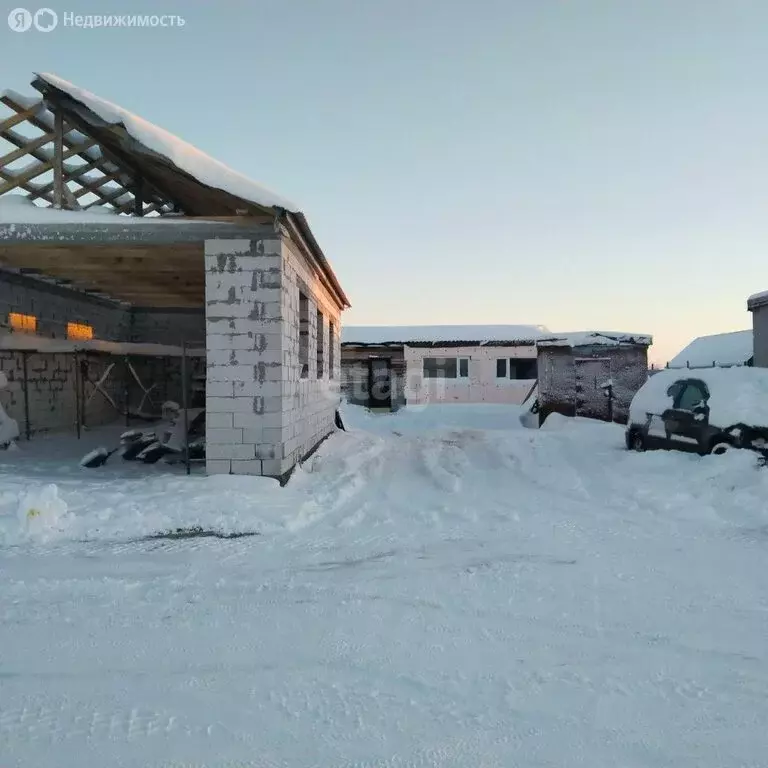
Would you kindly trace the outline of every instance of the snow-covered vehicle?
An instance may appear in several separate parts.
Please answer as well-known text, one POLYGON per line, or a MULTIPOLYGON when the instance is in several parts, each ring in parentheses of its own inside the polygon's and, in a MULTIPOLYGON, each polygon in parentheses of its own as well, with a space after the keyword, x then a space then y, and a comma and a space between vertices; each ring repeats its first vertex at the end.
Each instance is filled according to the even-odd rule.
POLYGON ((627 449, 640 451, 659 448, 680 450, 702 454, 721 454, 732 448, 750 449, 768 457, 768 369, 745 367, 730 368, 666 369, 655 374, 639 389, 632 401, 626 433, 627 449))

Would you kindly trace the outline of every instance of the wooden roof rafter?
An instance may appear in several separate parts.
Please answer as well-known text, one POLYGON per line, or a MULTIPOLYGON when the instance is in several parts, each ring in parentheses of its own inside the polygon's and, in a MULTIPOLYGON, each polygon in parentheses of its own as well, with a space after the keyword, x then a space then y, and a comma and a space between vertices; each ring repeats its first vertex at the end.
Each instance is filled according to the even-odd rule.
POLYGON ((155 212, 161 214, 178 211, 178 206, 159 190, 144 181, 125 163, 69 119, 52 112, 42 98, 34 102, 4 92, 0 97, 0 102, 14 113, 0 121, 0 139, 17 148, 0 157, 0 195, 19 189, 32 201, 69 209, 89 208, 95 206, 106 207, 119 214, 144 215, 155 212), (30 138, 20 131, 25 123, 43 134, 30 138), (40 184, 33 180, 52 171, 55 180, 40 184), (32 162, 14 170, 8 166, 28 157, 32 162), (89 195, 96 199, 83 205, 79 199, 89 195), (64 162, 73 158, 81 160, 78 164, 64 162), (141 205, 137 200, 137 192, 141 188, 141 205), (57 200, 57 188, 61 189, 60 200, 57 200), (94 179, 93 171, 102 175, 94 179), (58 176, 62 182, 57 185, 58 176))

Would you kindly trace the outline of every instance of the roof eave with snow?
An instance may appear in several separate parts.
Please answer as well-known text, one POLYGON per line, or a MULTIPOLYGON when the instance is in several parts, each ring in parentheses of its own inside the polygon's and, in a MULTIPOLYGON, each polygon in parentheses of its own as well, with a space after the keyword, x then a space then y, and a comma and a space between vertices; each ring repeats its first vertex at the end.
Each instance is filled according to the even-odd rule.
POLYGON ((589 331, 585 332, 573 332, 553 335, 536 341, 537 347, 561 347, 572 348, 594 346, 638 346, 647 347, 652 344, 652 336, 644 334, 611 332, 589 331))
POLYGON ((747 305, 748 311, 753 311, 761 307, 768 305, 768 291, 765 291, 757 293, 750 296, 747 301, 747 305))

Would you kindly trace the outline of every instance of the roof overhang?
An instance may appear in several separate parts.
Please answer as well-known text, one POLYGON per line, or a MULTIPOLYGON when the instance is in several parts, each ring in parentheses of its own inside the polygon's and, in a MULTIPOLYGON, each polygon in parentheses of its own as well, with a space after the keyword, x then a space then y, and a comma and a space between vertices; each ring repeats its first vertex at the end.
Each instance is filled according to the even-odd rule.
MULTIPOLYGON (((214 237, 243 237, 256 230, 261 237, 278 233, 295 241, 341 309, 351 306, 303 213, 247 200, 224 189, 206 184, 177 165, 169 157, 146 146, 121 123, 105 120, 76 95, 86 100, 93 95, 74 89, 72 94, 54 83, 69 85, 50 76, 36 75, 32 85, 42 94, 42 101, 3 94, 3 102, 18 114, 0 123, 4 137, 19 148, 4 158, 9 162, 27 156, 38 161, 19 177, 0 168, 0 195, 6 188, 26 191, 29 199, 54 204, 56 183, 34 184, 30 181, 47 169, 58 173, 64 197, 58 199, 63 208, 76 208, 81 195, 91 192, 100 199, 94 204, 133 216, 101 217, 82 224, 36 222, 0 225, 0 247, 4 251, 0 266, 38 269, 22 260, 32 253, 31 245, 69 247, 67 259, 73 258, 73 244, 99 247, 124 245, 129 252, 140 244, 181 249, 214 237), (26 120, 45 137, 30 140, 10 129, 26 120), (43 141, 54 142, 55 158, 39 144, 43 141), (90 168, 104 175, 93 181, 88 174, 90 168), (77 166, 66 160, 79 157, 86 164, 77 166), (142 217, 149 212, 160 212, 164 217, 142 217), (114 192, 105 183, 120 186, 114 192), (66 184, 80 185, 74 192, 66 184), (173 210, 177 216, 165 218, 173 210), (10 247, 19 254, 10 255, 10 247)), ((135 121, 135 117, 122 110, 120 118, 135 121)), ((239 193, 244 188, 236 185, 230 188, 239 193)))

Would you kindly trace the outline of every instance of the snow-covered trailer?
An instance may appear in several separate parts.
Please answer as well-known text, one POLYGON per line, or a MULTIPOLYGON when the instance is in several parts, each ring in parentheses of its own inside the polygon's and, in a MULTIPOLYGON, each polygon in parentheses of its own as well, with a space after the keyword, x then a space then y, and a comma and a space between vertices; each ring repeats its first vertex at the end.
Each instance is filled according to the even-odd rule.
POLYGON ((578 416, 626 423, 632 397, 648 378, 647 350, 653 339, 648 335, 608 332, 582 332, 561 334, 537 340, 538 399, 540 424, 553 411, 567 416, 578 416))

